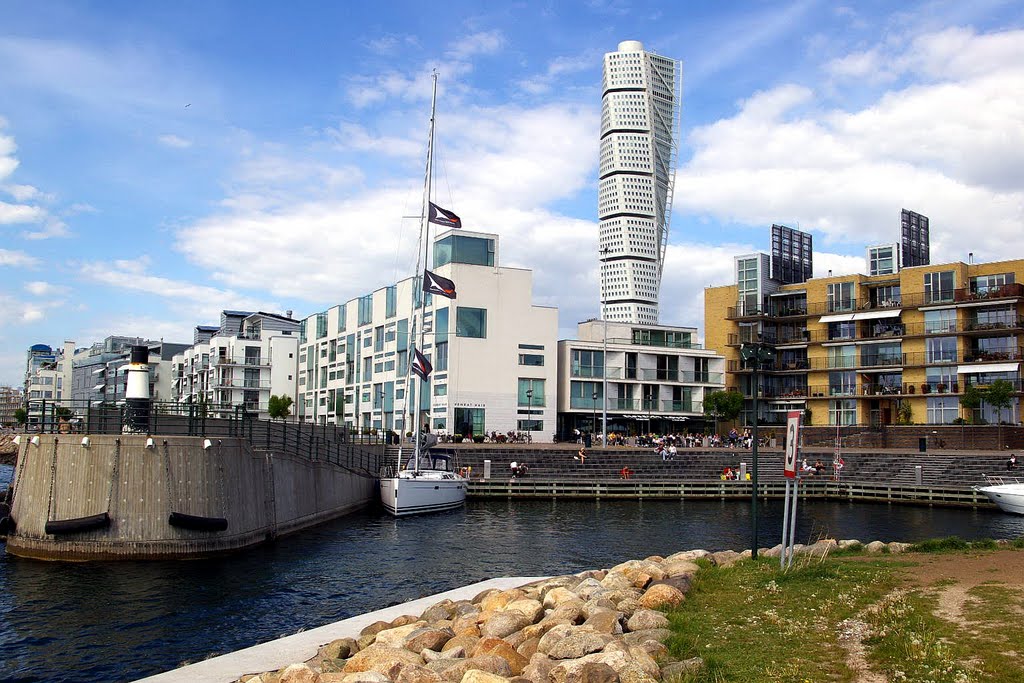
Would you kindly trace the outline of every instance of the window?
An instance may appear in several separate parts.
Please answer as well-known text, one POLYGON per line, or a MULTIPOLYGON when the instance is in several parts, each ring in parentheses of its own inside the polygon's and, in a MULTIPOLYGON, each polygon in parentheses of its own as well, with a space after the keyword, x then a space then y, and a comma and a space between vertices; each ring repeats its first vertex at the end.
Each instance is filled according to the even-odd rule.
POLYGON ((534 419, 519 419, 517 422, 517 430, 522 431, 541 432, 544 430, 543 421, 534 419))
POLYGON ((591 410, 600 407, 603 394, 602 382, 588 382, 572 381, 570 384, 570 408, 591 410))
POLYGON ((372 357, 368 357, 363 359, 363 374, 362 381, 369 381, 372 377, 372 357))
POLYGON ((455 408, 454 415, 456 433, 466 436, 467 435, 485 434, 485 412, 483 408, 455 408))
POLYGON ((924 311, 924 330, 926 334, 947 333, 956 331, 956 309, 942 309, 944 310, 924 311))
POLYGON ((861 347, 861 365, 869 367, 888 366, 903 366, 903 361, 902 346, 900 342, 889 343, 865 345, 861 347))
POLYGON ((828 324, 828 335, 829 340, 843 340, 854 339, 856 335, 856 322, 852 321, 834 322, 828 324))
POLYGON ((450 235, 434 243, 434 267, 439 267, 453 262, 473 265, 494 266, 494 239, 454 235, 450 235))
POLYGON ((572 358, 571 375, 575 377, 604 377, 604 360, 603 351, 575 349, 572 352, 572 358))
POLYGON ((435 370, 439 372, 443 372, 448 370, 448 355, 449 344, 446 342, 437 344, 435 348, 436 358, 435 370))
POLYGON ((544 391, 545 379, 519 378, 518 383, 518 405, 524 407, 543 407, 546 405, 544 391))
POLYGON ((1007 273, 973 277, 970 280, 970 290, 972 294, 982 297, 989 296, 1004 296, 1005 294, 1001 291, 1004 286, 1015 282, 1015 276, 1013 272, 1007 273))
POLYGON ((373 318, 373 298, 372 294, 361 297, 358 301, 358 325, 365 325, 371 323, 373 318))
POLYGON ((855 309, 856 305, 854 297, 854 282, 838 282, 828 284, 827 293, 827 303, 829 312, 840 311, 851 311, 855 309))
POLYGON ((384 348, 384 326, 378 326, 374 328, 374 352, 381 352, 384 348))
POLYGON ((519 354, 519 365, 528 366, 544 366, 544 356, 540 354, 519 354))
POLYGON ((445 308, 436 309, 434 325, 434 338, 436 344, 447 343, 449 335, 449 308, 445 308))
POLYGON ((342 304, 338 306, 338 318, 337 331, 342 332, 346 330, 347 319, 347 304, 342 304))
POLYGON ((926 273, 924 277, 925 303, 932 303, 948 301, 952 301, 954 294, 954 271, 939 271, 941 272, 926 273))
POLYGON ((433 396, 447 396, 447 384, 435 384, 433 388, 433 396))
POLYGON ((456 323, 456 336, 470 338, 486 338, 487 322, 487 313, 486 309, 478 308, 473 308, 457 306, 456 323))
POLYGON ((956 337, 937 337, 926 339, 926 362, 931 363, 956 362, 957 358, 956 337))
POLYGON ((828 365, 829 368, 853 368, 856 364, 856 346, 852 345, 842 345, 838 346, 828 347, 827 351, 828 365))
POLYGON ((999 306, 997 307, 979 307, 975 309, 976 312, 974 321, 972 323, 973 329, 995 329, 1015 327, 1020 327, 1017 320, 1016 311, 1014 306, 999 306))
POLYGON ((853 371, 834 371, 829 373, 829 395, 855 395, 856 391, 856 373, 853 371))
POLYGON ((395 317, 397 312, 397 285, 391 285, 386 288, 386 305, 385 316, 388 318, 395 317))
POLYGON ((945 396, 941 397, 929 397, 927 400, 927 424, 952 424, 954 420, 958 417, 959 407, 959 401, 958 397, 945 396))
POLYGON ((318 313, 316 317, 316 338, 320 339, 327 336, 327 313, 318 313))
POLYGON ((830 401, 829 414, 829 425, 853 425, 857 423, 856 399, 840 399, 830 401))
POLYGON ((895 245, 889 245, 881 247, 873 247, 869 248, 869 275, 881 275, 896 273, 895 252, 895 245))

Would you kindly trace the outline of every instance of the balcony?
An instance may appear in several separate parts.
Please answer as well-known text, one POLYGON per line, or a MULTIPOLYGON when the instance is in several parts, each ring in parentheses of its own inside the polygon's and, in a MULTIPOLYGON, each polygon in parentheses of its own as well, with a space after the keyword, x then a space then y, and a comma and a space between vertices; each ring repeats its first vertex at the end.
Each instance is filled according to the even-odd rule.
POLYGON ((216 364, 221 366, 236 365, 254 367, 270 367, 269 360, 261 358, 260 356, 246 356, 242 357, 222 356, 216 357, 216 364))
MULTIPOLYGON (((644 414, 660 415, 669 414, 699 414, 703 412, 702 402, 690 399, 677 401, 669 399, 649 400, 610 397, 607 402, 607 409, 611 411, 644 414)), ((581 397, 571 397, 570 402, 570 408, 585 411, 601 411, 605 409, 604 402, 600 398, 595 401, 581 397)))
MULTIPOLYGON (((690 384, 723 384, 723 373, 661 370, 652 368, 624 368, 617 366, 608 366, 607 371, 607 379, 611 381, 631 380, 640 381, 653 381, 690 384)), ((571 377, 575 378, 603 380, 602 368, 574 368, 571 373, 571 377)))
POLYGON ((1014 299, 1024 297, 1024 284, 1018 283, 1012 283, 1003 285, 978 289, 963 288, 954 290, 953 300, 957 302, 982 301, 1009 299, 1014 299))
POLYGON ((1021 347, 1016 349, 994 350, 968 350, 964 356, 964 363, 987 362, 1009 361, 1020 360, 1024 357, 1021 347))

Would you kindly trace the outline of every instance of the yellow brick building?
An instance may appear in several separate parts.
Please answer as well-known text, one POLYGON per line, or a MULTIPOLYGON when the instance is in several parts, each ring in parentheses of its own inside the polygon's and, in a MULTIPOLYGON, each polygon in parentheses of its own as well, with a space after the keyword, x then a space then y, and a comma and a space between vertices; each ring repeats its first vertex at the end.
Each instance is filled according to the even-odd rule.
MULTIPOLYGON (((849 275, 812 279, 796 284, 782 284, 768 278, 768 255, 756 254, 736 257, 736 284, 705 289, 705 346, 726 356, 726 386, 752 398, 752 372, 740 360, 741 343, 761 343, 773 350, 774 356, 760 374, 760 422, 782 424, 787 410, 806 409, 812 425, 951 424, 958 418, 1020 423, 1020 367, 1024 339, 1024 259, 975 264, 959 262, 911 267, 886 275, 849 275), (986 386, 999 379, 1009 380, 1016 391, 1010 408, 1000 411, 984 404, 974 416, 959 404, 966 386, 986 386)), ((749 422, 752 402, 748 400, 743 421, 749 422)))

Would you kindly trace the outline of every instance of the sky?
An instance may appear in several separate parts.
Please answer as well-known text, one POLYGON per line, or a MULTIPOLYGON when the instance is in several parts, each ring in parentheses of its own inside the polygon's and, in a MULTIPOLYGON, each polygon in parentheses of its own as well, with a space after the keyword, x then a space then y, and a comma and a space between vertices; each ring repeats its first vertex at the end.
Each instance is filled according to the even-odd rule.
POLYGON ((464 228, 499 233, 501 264, 534 270, 534 303, 559 307, 561 338, 573 337, 577 321, 598 316, 597 178, 602 57, 626 39, 683 62, 682 126, 668 249, 661 293, 661 323, 704 328, 703 288, 732 283, 734 255, 769 249, 769 227, 777 222, 813 233, 815 274, 863 272, 865 246, 898 241, 901 207, 930 216, 932 262, 1023 258, 1024 157, 1024 3, 986 0, 917 2, 754 1, 725 3, 594 0, 575 2, 240 2, 0 1, 0 385, 22 383, 26 349, 34 343, 88 345, 112 334, 190 343, 194 326, 217 323, 221 309, 288 311, 302 318, 411 275, 422 186, 432 69, 439 71, 436 202, 462 216, 464 228))

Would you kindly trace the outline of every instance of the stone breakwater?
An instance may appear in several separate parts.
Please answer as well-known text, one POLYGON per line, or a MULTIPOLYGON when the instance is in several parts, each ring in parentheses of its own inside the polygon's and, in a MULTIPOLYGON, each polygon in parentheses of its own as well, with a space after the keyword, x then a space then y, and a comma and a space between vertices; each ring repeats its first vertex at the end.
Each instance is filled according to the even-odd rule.
MULTIPOLYGON (((403 615, 389 622, 379 621, 364 628, 358 638, 339 639, 322 646, 314 659, 276 671, 240 677, 240 683, 648 683, 675 678, 704 665, 699 658, 675 662, 664 643, 671 634, 664 611, 684 602, 701 558, 716 567, 727 567, 750 557, 750 552, 691 550, 664 557, 656 556, 624 562, 608 570, 593 570, 548 579, 508 590, 489 589, 468 600, 438 602, 418 615, 403 615)), ((796 548, 796 555, 823 556, 835 549, 862 545, 856 540, 826 540, 796 548)), ((905 553, 910 544, 873 542, 862 546, 867 552, 905 553)), ((781 546, 760 551, 765 557, 779 557, 781 546)))

